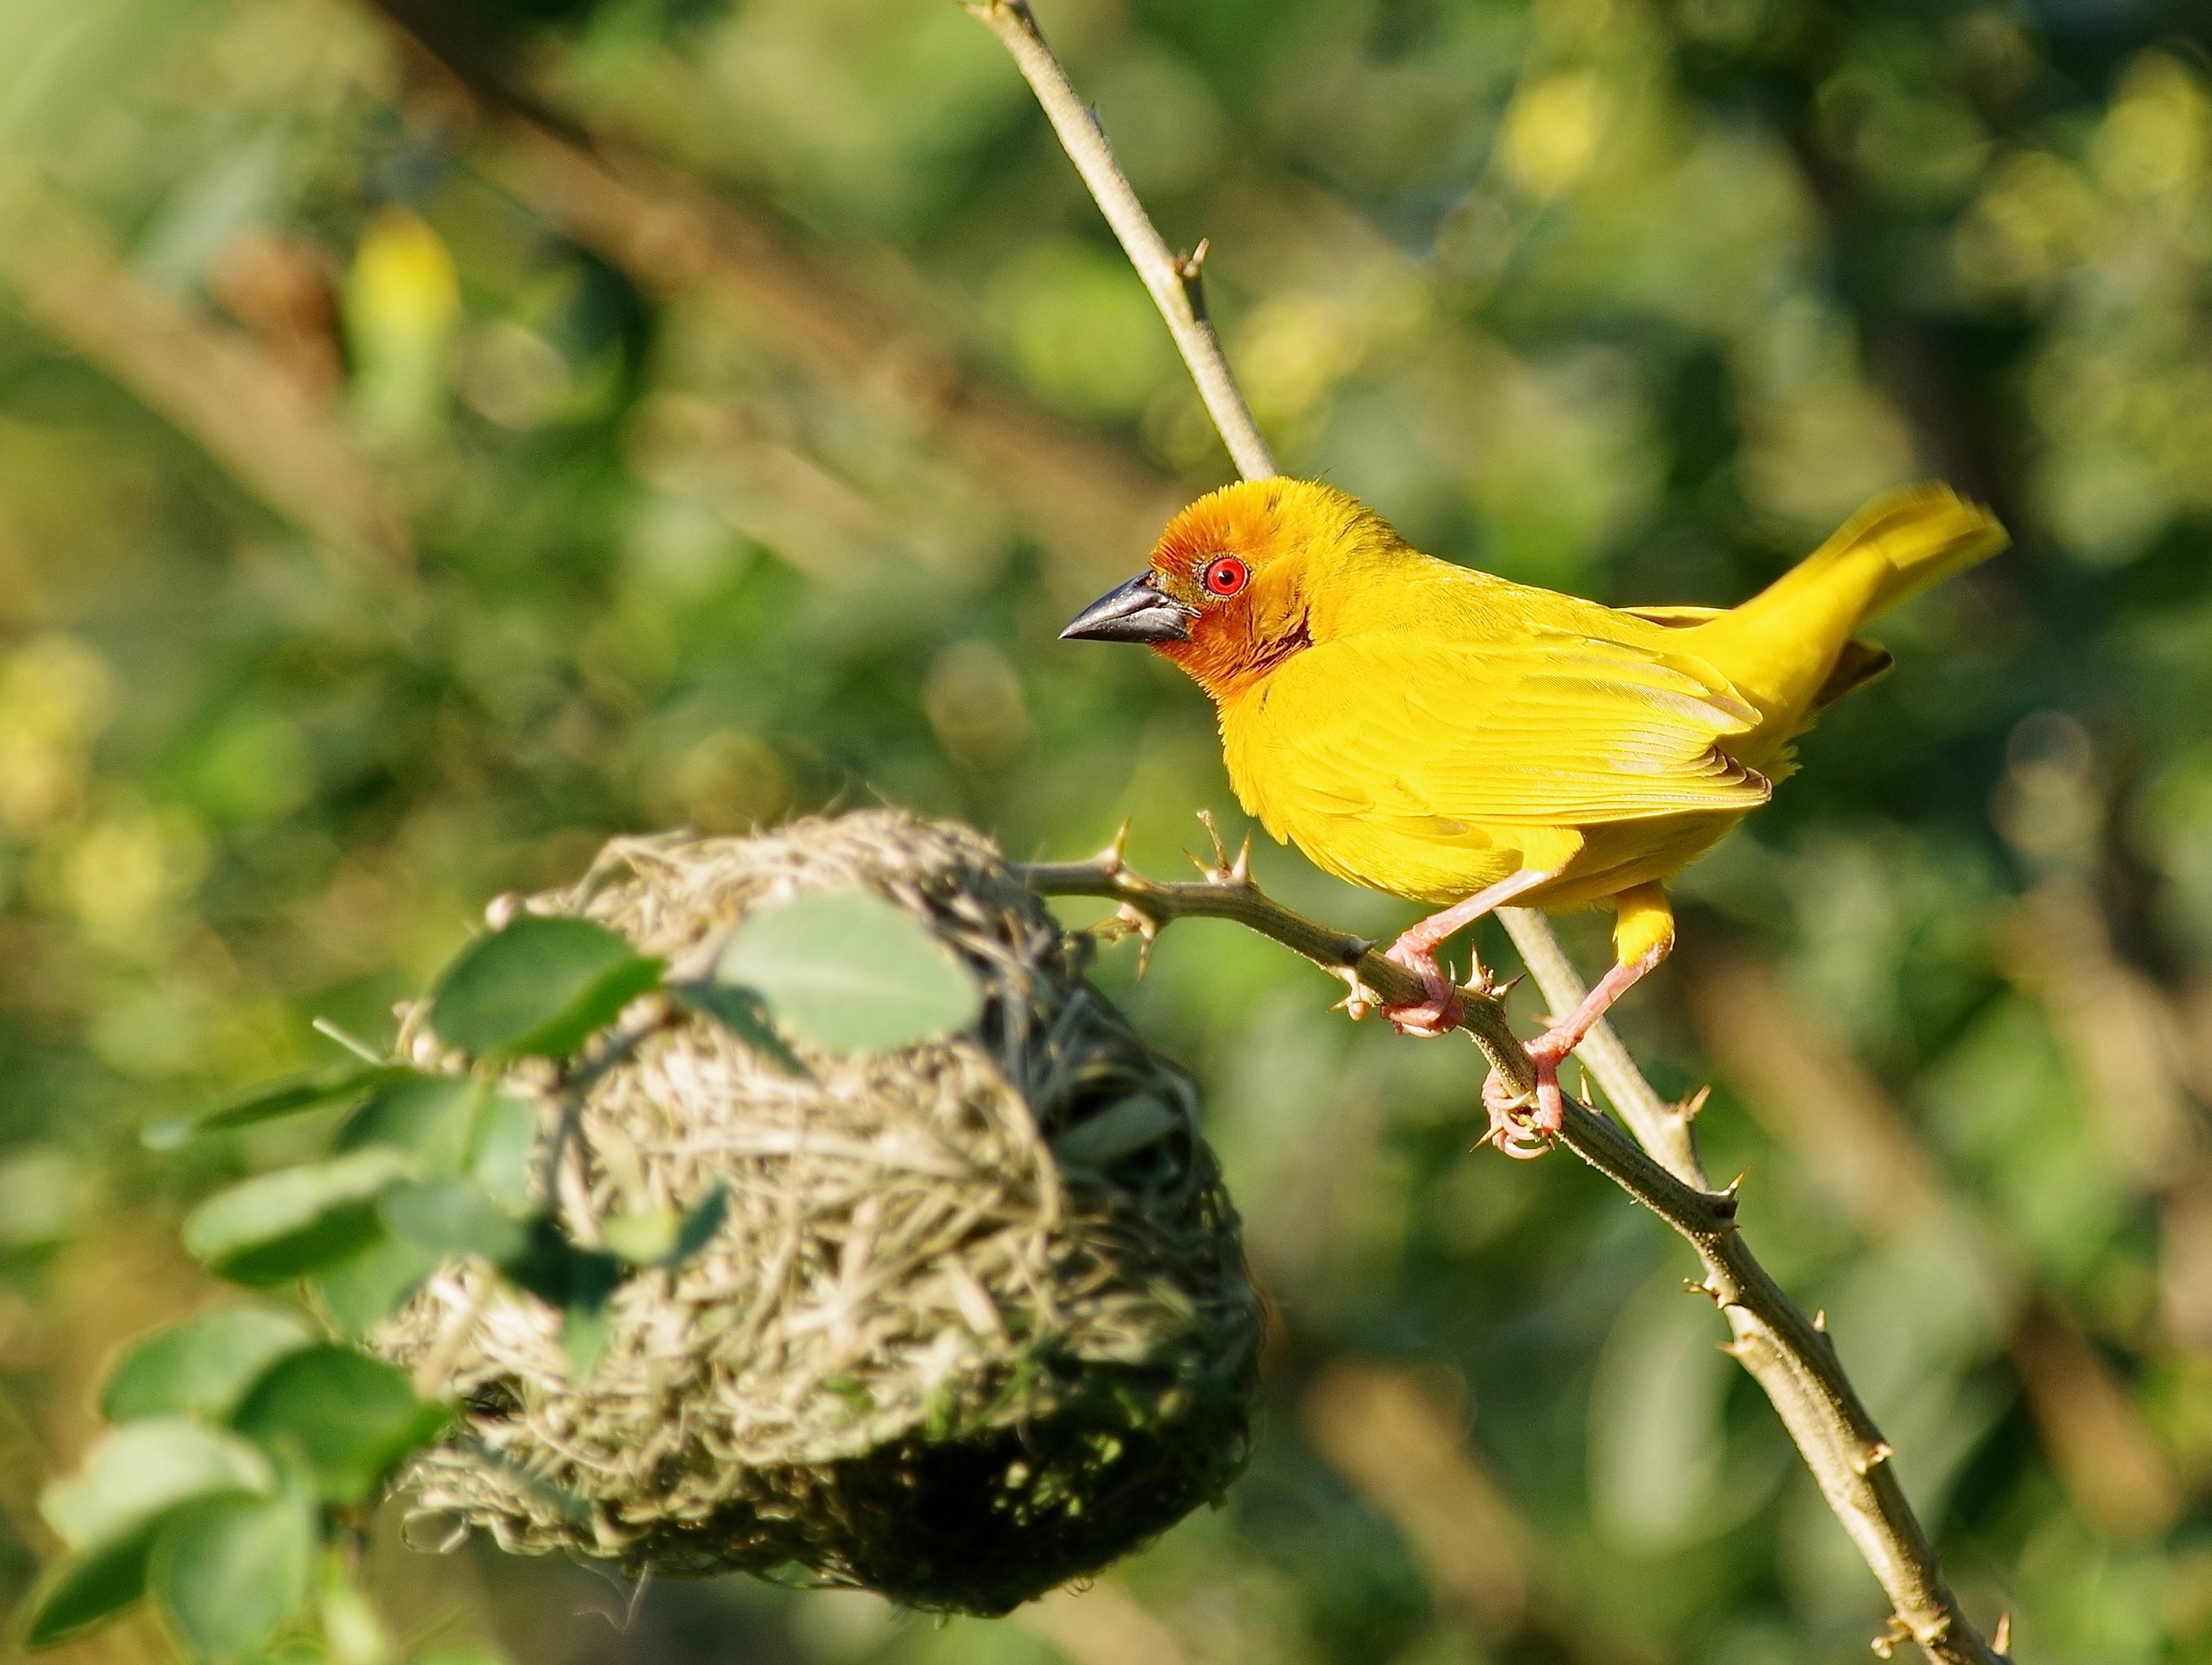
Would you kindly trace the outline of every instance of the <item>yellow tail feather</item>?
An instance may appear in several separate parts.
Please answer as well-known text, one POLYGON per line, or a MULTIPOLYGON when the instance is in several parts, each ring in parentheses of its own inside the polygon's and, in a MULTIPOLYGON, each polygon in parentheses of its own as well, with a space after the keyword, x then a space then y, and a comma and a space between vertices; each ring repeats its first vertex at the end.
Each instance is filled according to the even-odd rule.
POLYGON ((1940 484, 1923 484, 1889 493, 1863 508, 1811 555, 1749 602, 1691 629, 1698 649, 1768 717, 1745 750, 1748 757, 1797 732, 1811 712, 1880 672, 1882 655, 1863 643, 1856 653, 1845 645, 1864 621, 2000 551, 2009 540, 1993 516, 1940 484))
POLYGON ((1861 617, 1863 622, 1998 552, 2010 541, 2004 529, 1985 508, 1957 496, 1948 486, 1935 482, 1909 487, 1878 499, 1858 512, 1798 571, 1860 557, 1861 551, 1877 556, 1887 571, 1861 617))

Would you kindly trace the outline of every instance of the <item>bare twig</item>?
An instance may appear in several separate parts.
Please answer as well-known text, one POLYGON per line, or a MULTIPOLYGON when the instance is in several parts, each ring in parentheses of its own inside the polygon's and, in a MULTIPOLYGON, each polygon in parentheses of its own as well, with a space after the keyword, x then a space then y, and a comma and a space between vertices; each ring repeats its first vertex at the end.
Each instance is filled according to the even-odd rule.
POLYGON ((1231 374, 1205 309, 1203 288, 1204 241, 1190 254, 1171 253, 1113 157, 1107 138, 1092 109, 1083 102, 1047 43, 1026 0, 974 0, 967 8, 998 36, 1030 84, 1060 141, 1158 306, 1239 472, 1246 479, 1269 478, 1277 472, 1273 458, 1231 374))
MULTIPOLYGON (((1152 880, 1126 866, 1119 839, 1089 861, 1031 865, 1018 870, 1030 887, 1044 895, 1086 895, 1109 898, 1120 904, 1119 922, 1150 939, 1164 925, 1178 917, 1208 917, 1230 919, 1282 944, 1347 983, 1347 1004, 1417 1003, 1426 996, 1415 975, 1382 956, 1374 943, 1307 919, 1266 896, 1250 878, 1243 854, 1231 862, 1221 854, 1203 879, 1180 882, 1152 880)), ((1534 1092, 1534 1075, 1524 1051, 1505 1020, 1502 1003, 1493 996, 1472 989, 1462 991, 1463 1024, 1491 1063, 1524 1096, 1534 1092)))
MULTIPOLYGON (((1893 1603, 1893 1622, 1876 1649, 1909 1640, 1940 1665, 2001 1665, 2002 1660, 1964 1616, 1894 1472, 1891 1450, 1856 1394, 1824 1328, 1806 1319, 1744 1244, 1736 1226, 1735 1185, 1719 1193, 1706 1187, 1688 1129, 1694 1106, 1667 1107, 1608 1029, 1586 1060, 1615 1105, 1660 1160, 1601 1117, 1568 1100, 1561 1141, 1661 1218, 1692 1246, 1706 1271, 1697 1288, 1719 1305, 1732 1333, 1726 1348, 1765 1390, 1830 1506, 1893 1603)), ((1210 326, 1192 303, 1196 264, 1171 259, 1115 163, 1103 132, 1048 48, 1025 0, 982 0, 969 5, 1005 42, 1159 306, 1224 440, 1248 480, 1276 472, 1210 326)), ((1363 988, 1408 1004, 1422 997, 1415 980, 1361 939, 1321 926, 1266 897, 1250 879, 1243 859, 1221 859, 1199 884, 1161 884, 1130 872, 1117 844, 1092 862, 1031 866, 1025 876, 1041 892, 1110 897, 1150 936, 1171 919, 1193 914, 1230 918, 1282 942, 1351 983, 1355 1002, 1363 988)), ((1571 1010, 1582 988, 1541 915, 1516 910, 1505 922, 1556 1010, 1571 1010)), ((1462 1022, 1501 1077, 1524 1094, 1533 1089, 1533 1071, 1494 997, 1465 996, 1462 1022)))

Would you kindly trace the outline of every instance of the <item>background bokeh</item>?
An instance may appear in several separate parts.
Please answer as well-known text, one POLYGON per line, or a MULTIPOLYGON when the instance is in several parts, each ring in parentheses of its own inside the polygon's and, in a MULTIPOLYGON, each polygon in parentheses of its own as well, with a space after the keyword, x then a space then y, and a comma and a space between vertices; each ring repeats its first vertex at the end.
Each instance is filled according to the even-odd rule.
MULTIPOLYGON (((1056 643, 1062 620, 1138 564, 1161 520, 1228 469, 1153 315, 995 42, 948 0, 0 0, 0 1602, 13 1603, 49 1549, 33 1499, 90 1438, 89 1385, 121 1337, 212 1295, 173 1244, 179 1211, 214 1184, 305 1148, 289 1127, 156 1158, 134 1129, 221 1089, 337 1054, 308 1027, 318 1015, 374 1039, 500 891, 565 881, 608 833, 686 823, 712 830, 879 799, 974 819, 1018 856, 1082 854, 1129 817, 1138 859, 1171 872, 1203 806, 1236 818, 1202 698, 1147 655, 1056 643)), ((1777 802, 1685 878, 1684 950, 1620 1015, 1662 1088, 1715 1087, 1702 1133, 1772 1270, 1836 1335, 1977 1618, 2010 1610, 2027 1665, 2212 1660, 2212 69, 2198 0, 1043 0, 1041 12, 1171 242, 1211 238, 1214 310, 1284 467, 1356 491, 1433 552, 1613 601, 1732 601, 1775 573, 1876 489, 1933 472, 1997 506, 2016 549, 1883 624, 1897 673, 1830 715, 1777 802)), ((1097 1586, 995 1623, 901 1618, 870 1598, 734 1581, 631 1593, 580 1567, 380 1551, 376 1577, 409 1660, 469 1646, 522 1661, 951 1665, 1469 1665, 1494 1661, 1794 1665, 1863 1659, 1882 1604, 1655 1223, 1571 1161, 1471 1157, 1478 1057, 1331 1016, 1328 979, 1233 928, 1193 923, 1100 961, 1150 1035, 1193 1065, 1281 1323, 1253 1470, 1230 1498, 1097 1586)), ((1411 916, 1265 849, 1261 877, 1295 904, 1375 934, 1411 916)), ((118 1663, 169 1657, 142 1618, 61 1657, 118 1663)))

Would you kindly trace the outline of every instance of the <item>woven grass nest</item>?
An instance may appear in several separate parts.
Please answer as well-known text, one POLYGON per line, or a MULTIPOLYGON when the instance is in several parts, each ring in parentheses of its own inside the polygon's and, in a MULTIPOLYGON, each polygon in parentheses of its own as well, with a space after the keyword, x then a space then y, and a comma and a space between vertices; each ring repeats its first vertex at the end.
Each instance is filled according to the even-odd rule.
POLYGON ((418 1514, 486 1528, 510 1551, 571 1551, 677 1576, 796 1567, 923 1609, 995 1614, 1107 1564, 1220 1493, 1243 1466, 1263 1318, 1186 1075, 1148 1048, 1082 975, 1084 953, 972 829, 871 810, 745 838, 619 838, 573 889, 525 898, 524 908, 596 919, 680 968, 708 960, 747 911, 811 891, 870 887, 919 917, 973 970, 987 1000, 970 1032, 887 1054, 838 1055, 798 1046, 806 1074, 788 1074, 704 1017, 666 1028, 599 1078, 585 1099, 559 1207, 571 1235, 622 1206, 690 1207, 719 1183, 729 1199, 725 1223, 704 1252, 674 1270, 633 1270, 610 1302, 610 1342, 584 1380, 571 1381, 554 1309, 466 1263, 442 1269, 374 1341, 388 1358, 437 1376, 466 1408, 454 1433, 405 1477, 418 1514))

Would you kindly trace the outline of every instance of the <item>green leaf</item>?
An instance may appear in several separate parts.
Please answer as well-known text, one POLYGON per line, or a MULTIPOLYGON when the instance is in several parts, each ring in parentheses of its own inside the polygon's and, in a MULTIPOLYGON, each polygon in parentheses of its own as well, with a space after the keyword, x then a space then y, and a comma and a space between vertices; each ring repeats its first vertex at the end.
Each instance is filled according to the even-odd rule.
POLYGON ((374 1239, 342 1260, 325 1266, 316 1276, 316 1286, 332 1319, 349 1337, 362 1338, 396 1311, 439 1264, 440 1257, 382 1231, 381 1222, 374 1239))
POLYGON ((371 1499, 390 1472, 414 1450, 436 1438, 451 1418, 449 1408, 417 1399, 404 1372, 343 1346, 324 1345, 299 1352, 278 1362, 252 1387, 233 1417, 233 1427, 272 1450, 295 1446, 311 1466, 318 1494, 325 1503, 345 1505, 371 1499))
POLYGON ((186 1500, 225 1493, 271 1494, 277 1484, 267 1460, 251 1446, 224 1431, 210 1429, 182 1418, 166 1417, 133 1422, 108 1434, 90 1449, 75 1473, 49 1484, 40 1497, 40 1512, 69 1548, 81 1551, 130 1536, 166 1510, 186 1500))
POLYGON ((481 1103, 474 1120, 467 1160, 467 1175, 497 1202, 517 1214, 529 1211, 533 1201, 532 1166, 536 1154, 538 1115, 535 1105, 510 1094, 494 1092, 481 1103))
POLYGON ((360 1570, 347 1557, 331 1553, 324 1557, 318 1600, 320 1627, 330 1665, 384 1665, 398 1653, 376 1604, 356 1576, 360 1570))
POLYGON ((572 1380, 581 1381, 595 1365, 612 1332, 606 1303, 623 1281, 623 1263, 615 1255, 576 1246, 551 1218, 541 1216, 532 1222, 532 1240, 528 1253, 502 1267, 503 1273, 518 1286, 564 1312, 564 1344, 572 1380))
POLYGON ((564 1310, 563 1348, 571 1381, 578 1383, 590 1376, 611 1339, 612 1328, 611 1316, 604 1305, 573 1304, 564 1310))
POLYGON ((333 1139, 333 1152, 342 1153, 381 1146, 413 1152, 422 1172, 458 1172, 471 1126, 471 1109, 489 1091, 486 1084, 467 1076, 415 1076, 382 1088, 344 1121, 333 1139))
POLYGON ((1126 1097, 1053 1138, 1050 1144, 1056 1157, 1066 1166, 1100 1170, 1184 1126, 1184 1119, 1154 1096, 1140 1094, 1126 1097))
POLYGON ((720 1022, 741 1041, 774 1063, 786 1074, 803 1077, 808 1074, 806 1065, 769 1024, 763 997, 753 989, 716 981, 672 985, 670 991, 684 1008, 720 1022))
POLYGON ((413 1077, 416 1072, 400 1065, 355 1061, 259 1086, 196 1113, 160 1120, 145 1128, 141 1140, 152 1149, 168 1149, 207 1133, 238 1127, 301 1112, 413 1077))
POLYGON ((566 1056, 660 979, 662 962, 638 956, 624 937, 586 920, 524 915, 502 930, 473 942, 441 976, 431 997, 430 1022, 441 1040, 479 1057, 566 1056))
POLYGON ((636 1264, 650 1265, 657 1263, 674 1249, 683 1217, 673 1209, 660 1209, 611 1217, 604 1223, 602 1234, 607 1248, 622 1259, 636 1264))
POLYGON ((728 1194, 717 1185, 698 1205, 686 1214, 672 1210, 657 1210, 614 1217, 604 1223, 602 1231, 606 1247, 621 1258, 636 1264, 667 1268, 682 1264, 701 1251, 721 1227, 728 1213, 728 1194))
POLYGON ((318 1538, 318 1521, 300 1499, 283 1497, 266 1498, 231 1498, 206 1500, 174 1512, 166 1518, 153 1544, 146 1580, 187 1653, 210 1665, 225 1665, 260 1653, 306 1606, 318 1538))
POLYGON ((891 1049, 964 1028, 975 1022, 982 1008, 982 992, 968 969, 918 921, 899 906, 869 891, 812 894, 747 917, 721 954, 715 975, 720 983, 759 990, 779 1022, 807 1040, 837 1051, 891 1049))
POLYGON ((582 1304, 595 1309, 618 1287, 623 1274, 623 1263, 612 1254, 581 1248, 570 1240, 554 1220, 542 1215, 531 1221, 532 1238, 526 1254, 503 1265, 502 1271, 512 1283, 560 1309, 582 1304))
POLYGON ((223 1421, 252 1381, 278 1358, 314 1342, 313 1327, 295 1314, 260 1305, 236 1304, 218 1308, 186 1322, 160 1329, 136 1342, 111 1373, 102 1390, 100 1410, 109 1420, 120 1423, 153 1416, 194 1414, 223 1421))
POLYGON ((498 1266, 519 1258, 529 1250, 531 1240, 527 1226, 501 1209, 482 1189, 465 1179, 438 1179, 401 1184, 385 1194, 379 1209, 385 1226, 393 1236, 436 1255, 475 1254, 498 1266))
POLYGON ((82 1635, 135 1603, 145 1593, 153 1533, 149 1529, 67 1557, 52 1569, 31 1598, 24 1642, 33 1650, 52 1646, 82 1635))
POLYGON ((249 1285, 282 1283, 343 1258, 368 1244, 379 1231, 375 1205, 382 1192, 409 1175, 411 1166, 405 1155, 387 1146, 373 1146, 318 1164, 303 1165, 247 1180, 209 1198, 186 1221, 182 1233, 186 1247, 219 1275, 249 1285))

